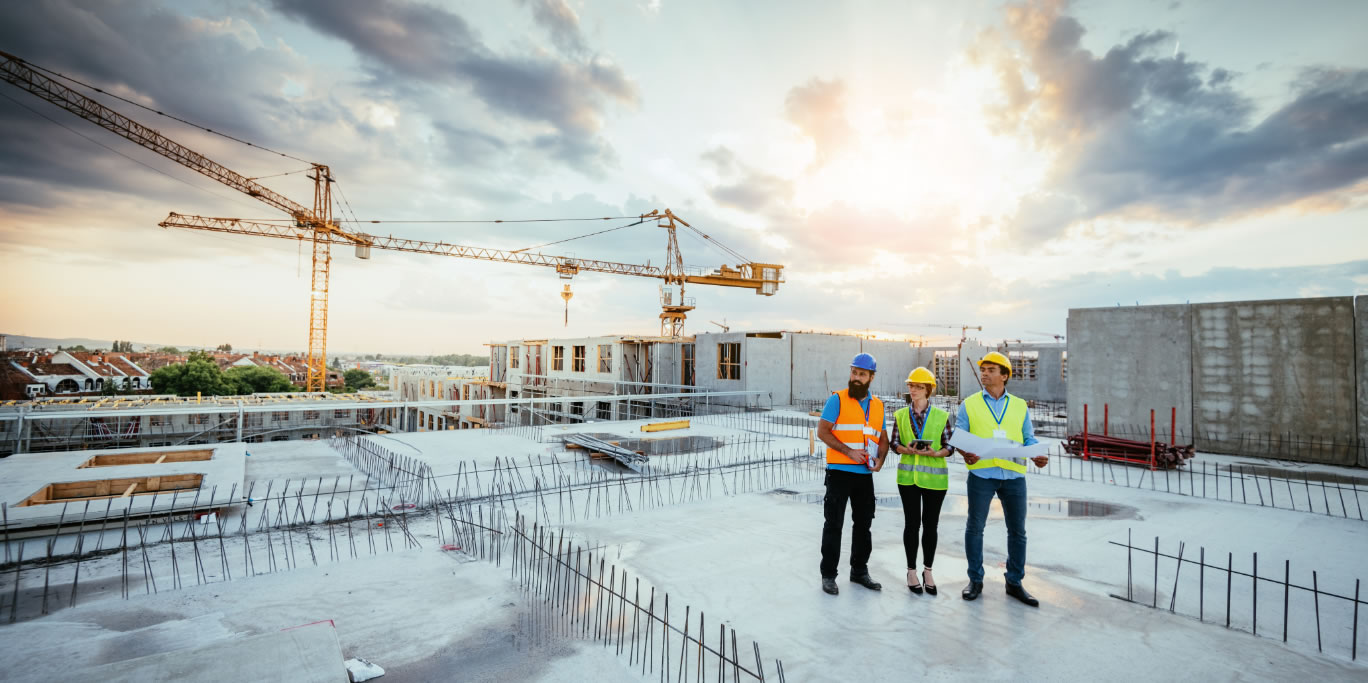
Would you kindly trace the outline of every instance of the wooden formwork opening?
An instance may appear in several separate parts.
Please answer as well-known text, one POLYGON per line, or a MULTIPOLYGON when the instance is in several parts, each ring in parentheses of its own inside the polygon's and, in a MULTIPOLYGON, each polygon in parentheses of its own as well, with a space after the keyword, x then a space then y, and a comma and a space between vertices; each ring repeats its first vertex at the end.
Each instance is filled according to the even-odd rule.
POLYGON ((192 490, 200 488, 204 474, 175 474, 171 475, 140 477, 130 477, 111 479, 47 484, 15 507, 23 507, 47 504, 78 502, 145 495, 182 490, 192 490))
POLYGON ((169 463, 204 461, 212 460, 213 451, 208 449, 191 450, 168 452, 150 452, 110 454, 94 456, 82 464, 78 468, 86 468, 169 463))

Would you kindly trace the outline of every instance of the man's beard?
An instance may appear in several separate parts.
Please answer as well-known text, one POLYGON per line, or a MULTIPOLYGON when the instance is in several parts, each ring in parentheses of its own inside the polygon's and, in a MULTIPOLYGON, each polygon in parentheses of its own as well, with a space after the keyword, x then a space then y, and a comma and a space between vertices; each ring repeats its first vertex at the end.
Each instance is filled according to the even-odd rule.
POLYGON ((866 383, 861 383, 851 379, 848 383, 848 392, 851 397, 857 400, 865 398, 868 394, 869 385, 866 383))

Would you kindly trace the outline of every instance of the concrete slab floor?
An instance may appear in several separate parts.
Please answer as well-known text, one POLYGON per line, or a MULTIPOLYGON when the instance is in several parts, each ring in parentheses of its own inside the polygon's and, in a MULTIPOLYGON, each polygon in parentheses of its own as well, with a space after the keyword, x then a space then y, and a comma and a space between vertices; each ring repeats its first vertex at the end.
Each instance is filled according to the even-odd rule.
MULTIPOLYGON (((56 524, 62 516, 64 503, 55 503, 17 507, 49 484, 192 474, 204 475, 199 487, 202 507, 210 507, 210 492, 219 502, 227 502, 234 486, 241 491, 245 469, 245 444, 212 444, 206 445, 136 449, 124 449, 18 454, 0 460, 0 500, 6 504, 10 529, 56 524), (166 454, 205 449, 213 451, 209 460, 78 468, 82 464, 100 455, 127 455, 131 453, 166 454)), ((195 498, 196 489, 152 495, 136 495, 115 499, 111 505, 104 499, 91 503, 89 514, 104 517, 107 507, 109 516, 122 518, 126 511, 133 516, 170 509, 173 501, 178 509, 183 509, 195 498)), ((67 504, 67 520, 84 510, 84 500, 67 504)))

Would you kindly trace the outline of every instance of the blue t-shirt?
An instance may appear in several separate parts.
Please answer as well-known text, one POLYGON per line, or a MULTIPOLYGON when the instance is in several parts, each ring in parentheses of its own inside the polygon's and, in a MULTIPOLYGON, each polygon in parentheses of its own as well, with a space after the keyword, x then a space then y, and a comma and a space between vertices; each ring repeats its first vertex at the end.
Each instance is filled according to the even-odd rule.
MULTIPOLYGON (((839 394, 832 394, 827 400, 821 415, 822 420, 835 424, 839 417, 841 408, 839 394)), ((828 463, 826 469, 868 474, 873 473, 865 464, 838 464, 828 463)), ((872 402, 868 395, 859 401, 861 408, 868 414, 872 402)), ((887 426, 888 414, 885 410, 884 423, 880 427, 881 431, 887 426)))

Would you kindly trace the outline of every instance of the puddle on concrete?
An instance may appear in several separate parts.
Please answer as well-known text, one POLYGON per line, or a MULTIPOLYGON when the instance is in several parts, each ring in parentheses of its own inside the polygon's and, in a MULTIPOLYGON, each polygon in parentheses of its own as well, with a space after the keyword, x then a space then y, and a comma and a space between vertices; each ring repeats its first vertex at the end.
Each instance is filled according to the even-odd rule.
POLYGON ((1283 478, 1291 480, 1294 484, 1299 481, 1323 482, 1325 483, 1368 487, 1368 477, 1355 476, 1328 472, 1304 470, 1296 468, 1287 468, 1244 462, 1240 462, 1236 470, 1237 475, 1240 471, 1247 475, 1262 477, 1283 478))
MULTIPOLYGON (((1028 497, 1027 508, 1028 517, 1057 519, 1090 518, 1129 519, 1138 518, 1138 510, 1134 507, 1105 502, 1047 497, 1028 497)), ((800 493, 785 489, 776 489, 769 494, 806 503, 819 504, 823 502, 824 494, 819 492, 800 493)), ((967 497, 962 494, 950 494, 942 508, 942 514, 967 515, 968 505, 967 497)), ((876 496, 876 505, 881 508, 902 509, 900 496, 876 496)), ((1002 514, 999 502, 990 506, 989 518, 1001 518, 1002 514)))
POLYGON ((705 451, 720 448, 724 444, 720 439, 708 436, 688 436, 648 439, 625 437, 619 434, 603 433, 589 433, 585 435, 608 442, 616 442, 622 447, 635 451, 643 451, 647 456, 660 455, 670 455, 705 451))

